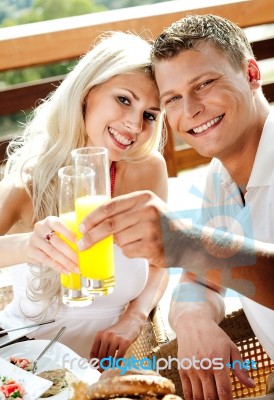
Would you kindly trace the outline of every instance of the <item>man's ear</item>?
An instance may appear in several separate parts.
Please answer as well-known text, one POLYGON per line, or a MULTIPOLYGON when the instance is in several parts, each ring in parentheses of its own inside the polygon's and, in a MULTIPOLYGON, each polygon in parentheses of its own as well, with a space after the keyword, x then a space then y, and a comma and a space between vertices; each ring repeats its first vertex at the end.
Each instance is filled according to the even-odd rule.
POLYGON ((259 67, 255 59, 249 59, 247 65, 247 71, 248 79, 250 83, 251 88, 254 89, 261 87, 261 75, 259 67))

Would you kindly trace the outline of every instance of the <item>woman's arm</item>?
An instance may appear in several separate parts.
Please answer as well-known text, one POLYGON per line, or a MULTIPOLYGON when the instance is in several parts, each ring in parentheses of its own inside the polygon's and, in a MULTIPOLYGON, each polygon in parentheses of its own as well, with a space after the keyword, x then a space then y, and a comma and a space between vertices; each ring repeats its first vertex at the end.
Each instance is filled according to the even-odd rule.
POLYGON ((58 272, 66 272, 71 271, 79 273, 77 254, 56 234, 51 237, 50 244, 44 239, 45 235, 52 230, 60 233, 72 241, 75 239, 74 234, 67 229, 57 217, 47 217, 47 218, 35 224, 34 229, 32 232, 13 234, 8 234, 0 237, 0 268, 26 262, 27 263, 38 265, 43 264, 47 265, 58 272))
POLYGON ((63 224, 57 217, 48 217, 42 221, 36 223, 33 228, 32 217, 32 205, 31 200, 24 188, 13 183, 2 180, 0 183, 0 246, 0 268, 9 266, 25 262, 35 264, 45 264, 50 266, 59 272, 63 272, 69 270, 78 272, 77 261, 77 255, 67 244, 56 235, 51 238, 51 245, 44 240, 45 235, 53 230, 62 234, 70 240, 74 242, 75 236, 63 224))
POLYGON ((29 207, 30 200, 25 191, 22 187, 6 180, 2 180, 0 183, 0 236, 0 255, 1 253, 0 262, 0 268, 8 266, 26 261, 26 255, 23 249, 24 249, 29 237, 29 233, 19 233, 19 227, 17 234, 6 235, 10 230, 16 232, 16 228, 14 228, 23 215, 27 214, 23 212, 29 207))
POLYGON ((103 330, 97 332, 91 351, 90 357, 100 359, 111 356, 117 358, 123 357, 129 347, 139 336, 144 326, 150 312, 156 305, 162 296, 167 285, 168 277, 167 273, 163 275, 158 273, 159 268, 150 266, 149 277, 145 287, 141 294, 137 298, 130 302, 126 310, 117 323, 103 330))
POLYGON ((25 252, 23 251, 29 239, 30 233, 21 233, 19 234, 14 234, 10 235, 0 236, 0 255, 1 253, 0 262, 0 268, 6 267, 24 262, 27 262, 25 252))

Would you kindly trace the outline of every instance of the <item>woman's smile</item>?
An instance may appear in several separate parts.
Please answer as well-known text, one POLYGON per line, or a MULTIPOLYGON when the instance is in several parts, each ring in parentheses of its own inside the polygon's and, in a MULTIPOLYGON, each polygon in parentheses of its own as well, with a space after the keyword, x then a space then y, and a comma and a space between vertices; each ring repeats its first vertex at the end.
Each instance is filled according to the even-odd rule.
POLYGON ((149 140, 154 133, 156 123, 156 119, 160 112, 159 93, 156 85, 151 76, 147 76, 142 72, 131 73, 118 75, 109 80, 90 91, 86 99, 85 127, 88 138, 86 145, 90 145, 108 148, 111 160, 118 161, 124 157, 129 155, 133 148, 135 152, 137 145, 141 146, 149 140))
POLYGON ((110 136, 115 144, 116 145, 122 149, 126 149, 130 146, 135 142, 127 133, 123 132, 119 132, 116 130, 110 127, 108 129, 110 136))

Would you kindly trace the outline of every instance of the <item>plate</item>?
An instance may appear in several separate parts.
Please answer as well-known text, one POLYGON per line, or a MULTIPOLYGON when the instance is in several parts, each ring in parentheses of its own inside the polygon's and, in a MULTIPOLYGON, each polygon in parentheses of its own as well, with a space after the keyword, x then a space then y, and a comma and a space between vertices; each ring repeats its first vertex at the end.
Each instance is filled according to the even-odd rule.
MULTIPOLYGON (((70 371, 79 379, 89 384, 97 382, 100 376, 100 372, 90 366, 86 359, 82 358, 68 347, 58 342, 56 342, 46 353, 38 363, 37 373, 47 370, 63 368, 66 368, 70 371)), ((0 356, 8 361, 10 356, 21 357, 25 357, 34 360, 39 355, 49 342, 49 340, 31 340, 17 343, 7 346, 0 350, 0 356)), ((56 400, 65 400, 69 399, 69 389, 65 389, 54 396, 49 397, 49 399, 56 400)))
POLYGON ((39 377, 13 365, 2 358, 0 358, 0 377, 6 377, 14 379, 18 383, 22 385, 27 393, 23 396, 23 400, 32 400, 43 394, 51 385, 52 387, 52 382, 45 379, 39 377))
MULTIPOLYGON (((37 327, 21 329, 17 331, 8 333, 9 334, 2 336, 4 337, 0 337, 0 349, 5 346, 21 338, 37 330, 40 326, 37 326, 37 327)), ((1 328, 6 329, 8 329, 20 327, 24 327, 30 325, 34 323, 33 321, 25 320, 13 317, 9 317, 8 319, 4 319, 0 312, 0 324, 1 328)))

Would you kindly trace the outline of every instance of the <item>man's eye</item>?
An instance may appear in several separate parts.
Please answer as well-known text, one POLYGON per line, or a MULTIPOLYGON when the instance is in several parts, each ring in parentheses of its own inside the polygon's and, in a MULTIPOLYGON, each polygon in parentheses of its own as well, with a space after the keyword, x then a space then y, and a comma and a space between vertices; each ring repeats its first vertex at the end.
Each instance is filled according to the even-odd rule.
POLYGON ((117 97, 119 102, 122 104, 129 105, 130 103, 129 99, 123 96, 119 96, 117 97))
POLYGON ((167 99, 165 103, 168 104, 172 103, 173 102, 182 98, 182 96, 178 95, 172 97, 168 99, 167 99))
POLYGON ((151 113, 145 112, 144 113, 144 119, 151 121, 156 121, 157 117, 157 116, 151 113))
POLYGON ((201 89, 205 88, 206 87, 212 83, 213 82, 212 78, 211 80, 208 80, 202 83, 198 86, 198 90, 201 89))

